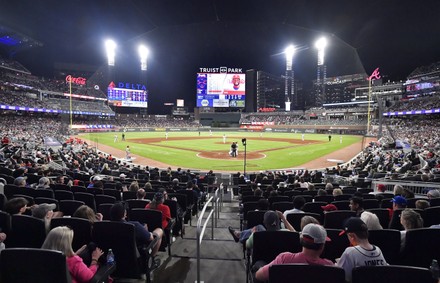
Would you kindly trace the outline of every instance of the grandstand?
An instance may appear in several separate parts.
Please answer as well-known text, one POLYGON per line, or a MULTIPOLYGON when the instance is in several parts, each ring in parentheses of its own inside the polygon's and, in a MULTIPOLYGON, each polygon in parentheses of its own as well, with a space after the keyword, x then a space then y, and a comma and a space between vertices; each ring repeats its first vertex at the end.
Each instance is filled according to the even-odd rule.
MULTIPOLYGON (((348 210, 348 201, 331 196, 335 188, 340 188, 347 199, 357 194, 372 205, 371 210, 388 223, 389 196, 394 198, 396 185, 401 186, 410 208, 416 208, 416 200, 428 200, 432 208, 419 210, 426 227, 418 229, 426 237, 417 241, 433 241, 429 248, 412 247, 411 236, 416 233, 407 232, 406 248, 400 252, 400 233, 395 229, 399 239, 389 244, 396 250, 372 241, 383 249, 387 261, 391 264, 428 268, 432 259, 440 260, 440 252, 437 248, 439 229, 430 225, 440 225, 439 198, 428 198, 430 192, 440 190, 440 137, 437 132, 439 127, 438 63, 417 69, 409 75, 407 83, 385 84, 372 86, 373 114, 364 105, 348 102, 356 96, 355 85, 334 84, 326 93, 335 99, 330 104, 287 112, 279 111, 280 93, 266 93, 265 100, 257 105, 274 111, 220 113, 190 116, 177 111, 175 115, 150 115, 138 113, 119 113, 109 106, 106 94, 97 85, 97 79, 83 85, 75 85, 70 90, 70 81, 36 77, 17 61, 0 59, 0 136, 2 143, 0 150, 0 231, 7 233, 6 246, 41 248, 26 241, 17 246, 17 235, 30 235, 37 232, 14 226, 20 216, 11 216, 4 212, 5 202, 21 194, 31 203, 53 202, 64 215, 71 213, 62 203, 66 197, 85 202, 84 193, 88 195, 87 203, 97 213, 102 213, 105 221, 109 220, 107 205, 122 199, 130 206, 136 196, 124 188, 140 186, 145 189, 150 200, 159 189, 166 189, 178 201, 169 200, 168 205, 175 208, 171 214, 184 227, 167 235, 159 255, 162 264, 152 272, 146 269, 136 273, 133 279, 143 282, 150 275, 153 282, 193 282, 200 279, 206 282, 239 282, 247 278, 253 259, 240 244, 234 242, 227 228, 251 228, 262 220, 249 218, 249 197, 259 188, 273 209, 284 210, 292 208, 294 196, 303 195, 310 207, 322 200, 341 206, 340 210, 348 210), (141 133, 177 131, 190 132, 196 135, 225 131, 221 126, 238 133, 257 131, 264 133, 274 130, 285 133, 330 133, 345 135, 365 135, 367 131, 367 119, 370 114, 373 118, 371 134, 382 138, 365 144, 354 158, 343 164, 302 168, 249 171, 245 174, 193 169, 189 163, 181 168, 152 162, 138 163, 139 157, 134 153, 135 162, 129 162, 121 156, 97 148, 94 142, 78 138, 77 133, 104 131, 121 135, 136 131, 141 133), (36 188, 42 176, 50 178, 50 186, 42 191, 36 188), (189 181, 198 186, 197 196, 184 190, 189 181), (26 189, 19 188, 14 183, 19 176, 26 176, 26 189), (326 191, 330 198, 318 197, 318 188, 326 191), (102 182, 103 188, 95 187, 95 176, 102 182), (383 133, 378 135, 381 122, 386 125, 383 133), (65 177, 63 184, 54 182, 61 176, 65 177), (180 207, 182 215, 177 215, 177 202, 180 207)), ((129 277, 121 267, 126 258, 116 250, 115 282, 123 282, 120 277, 129 277)), ((314 214, 329 232, 343 227, 330 227, 321 208, 303 211, 314 214)), ((329 246, 323 255, 334 261, 348 244, 341 247, 329 246)), ((103 238, 92 238, 98 245, 103 242, 103 238)), ((357 74, 344 78, 359 79, 362 75, 357 74)), ((367 99, 364 92, 356 98, 367 99)), ((262 248, 256 243, 255 252, 262 248)), ((299 236, 295 243, 299 245, 299 236)))

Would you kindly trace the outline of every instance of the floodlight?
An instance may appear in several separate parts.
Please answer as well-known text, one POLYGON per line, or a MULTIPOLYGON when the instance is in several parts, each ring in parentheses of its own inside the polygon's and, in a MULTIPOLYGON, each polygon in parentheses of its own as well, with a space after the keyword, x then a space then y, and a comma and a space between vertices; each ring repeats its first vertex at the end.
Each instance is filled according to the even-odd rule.
POLYGON ((142 71, 146 71, 147 69, 147 59, 149 52, 148 48, 143 45, 140 45, 138 49, 139 55, 140 56, 141 68, 142 71))
POLYGON ((315 46, 318 50, 318 65, 324 65, 324 60, 325 50, 324 52, 326 45, 327 47, 327 41, 325 37, 322 37, 316 41, 315 46))
POLYGON ((114 66, 115 62, 115 54, 116 44, 113 40, 109 39, 110 40, 106 40, 105 44, 107 55, 108 61, 108 65, 110 66, 114 66))
POLYGON ((293 45, 289 45, 285 50, 286 60, 286 70, 291 70, 292 68, 292 59, 295 52, 295 47, 293 45))
POLYGON ((315 43, 315 47, 319 50, 325 49, 325 48, 327 45, 327 39, 324 37, 322 37, 318 39, 315 43))

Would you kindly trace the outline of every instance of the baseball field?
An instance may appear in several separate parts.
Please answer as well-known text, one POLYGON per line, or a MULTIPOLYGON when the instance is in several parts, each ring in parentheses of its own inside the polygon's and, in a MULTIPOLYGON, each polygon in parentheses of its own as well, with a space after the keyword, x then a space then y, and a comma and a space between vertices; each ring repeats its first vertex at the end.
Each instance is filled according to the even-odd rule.
POLYGON ((362 136, 342 135, 343 136, 333 134, 330 142, 328 135, 314 134, 305 134, 303 140, 302 133, 282 133, 222 132, 167 132, 125 132, 125 141, 122 141, 122 133, 92 133, 82 134, 78 137, 85 139, 100 150, 119 158, 125 158, 125 148, 129 146, 133 163, 158 167, 185 168, 231 172, 243 171, 245 154, 246 150, 246 171, 272 170, 296 168, 321 168, 336 165, 335 160, 340 160, 347 162, 361 150, 362 136), (238 157, 231 157, 229 153, 232 142, 237 142, 238 148, 238 157), (241 141, 246 138, 246 148, 241 141), (115 142, 115 134, 119 136, 115 142), (222 135, 226 136, 225 142, 222 135))

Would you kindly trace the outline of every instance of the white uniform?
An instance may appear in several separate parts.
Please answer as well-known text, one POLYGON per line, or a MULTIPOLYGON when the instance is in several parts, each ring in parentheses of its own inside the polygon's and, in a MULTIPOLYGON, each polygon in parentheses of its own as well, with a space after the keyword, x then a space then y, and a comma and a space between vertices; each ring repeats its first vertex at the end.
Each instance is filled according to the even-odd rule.
POLYGON ((211 137, 212 135, 212 131, 210 129, 209 134, 211 137))
POLYGON ((388 265, 379 247, 373 245, 373 250, 367 250, 363 248, 359 246, 350 247, 346 248, 340 259, 336 265, 344 269, 347 282, 351 282, 353 268, 361 266, 379 266, 388 265))
POLYGON ((303 142, 305 138, 305 135, 303 134, 301 136, 303 142))
POLYGON ((118 140, 118 136, 116 133, 114 137, 114 142, 117 142, 118 140))
POLYGON ((224 133, 223 138, 223 142, 225 145, 226 141, 226 135, 224 133))
POLYGON ((165 135, 166 139, 168 139, 168 132, 166 132, 165 135))
POLYGON ((340 142, 342 145, 342 136, 340 136, 340 142))
POLYGON ((125 152, 126 150, 126 158, 127 160, 131 158, 130 155, 130 149, 127 145, 125 152))

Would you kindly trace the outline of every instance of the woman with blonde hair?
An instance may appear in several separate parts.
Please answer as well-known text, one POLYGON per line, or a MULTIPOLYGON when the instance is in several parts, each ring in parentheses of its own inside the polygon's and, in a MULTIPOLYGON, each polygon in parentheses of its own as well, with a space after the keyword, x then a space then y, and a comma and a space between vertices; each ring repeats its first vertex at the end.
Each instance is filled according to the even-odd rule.
POLYGON ((423 228, 423 220, 420 214, 414 210, 409 208, 405 208, 401 213, 400 222, 404 228, 406 230, 400 231, 401 235, 401 249, 403 249, 405 245, 406 233, 409 230, 421 228, 423 228))
POLYGON ((92 224, 97 221, 102 221, 103 219, 103 215, 100 213, 95 213, 93 210, 93 209, 86 205, 81 205, 74 213, 72 216, 74 217, 86 219, 92 224))
POLYGON ((74 236, 73 230, 65 226, 60 226, 51 230, 48 234, 42 246, 42 249, 46 249, 60 251, 64 253, 66 257, 68 269, 70 274, 72 278, 72 283, 85 283, 90 281, 98 270, 98 259, 103 255, 103 251, 97 247, 92 253, 92 259, 91 263, 89 267, 84 263, 82 258, 76 254, 86 248, 85 244, 77 253, 73 252, 72 248, 73 234, 74 236))

